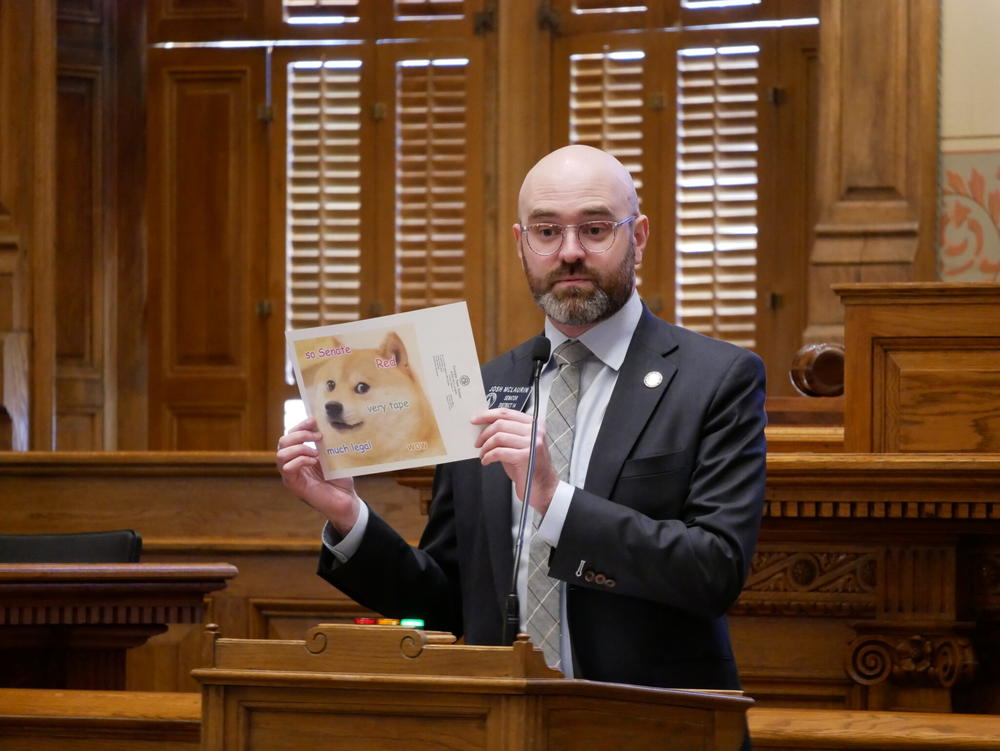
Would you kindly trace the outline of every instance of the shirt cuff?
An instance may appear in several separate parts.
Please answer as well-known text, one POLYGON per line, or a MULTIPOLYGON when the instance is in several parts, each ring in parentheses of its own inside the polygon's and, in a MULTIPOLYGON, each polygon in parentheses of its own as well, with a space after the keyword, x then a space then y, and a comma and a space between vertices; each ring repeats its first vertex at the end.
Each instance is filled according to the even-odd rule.
POLYGON ((357 551, 360 546, 367 524, 369 516, 369 510, 366 504, 362 501, 359 508, 358 518, 348 534, 341 538, 328 521, 323 528, 322 537, 323 544, 332 554, 340 564, 346 563, 357 551))
POLYGON ((576 488, 565 481, 560 481, 547 510, 536 532, 544 542, 553 547, 557 546, 569 509, 576 488))

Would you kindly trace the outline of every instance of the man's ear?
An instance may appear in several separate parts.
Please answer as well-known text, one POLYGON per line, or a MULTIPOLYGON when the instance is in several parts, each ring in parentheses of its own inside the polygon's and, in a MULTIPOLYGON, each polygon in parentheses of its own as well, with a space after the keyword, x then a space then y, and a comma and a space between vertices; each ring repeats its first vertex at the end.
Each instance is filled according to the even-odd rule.
POLYGON ((378 351, 380 356, 384 359, 395 359, 396 365, 400 367, 408 366, 408 361, 405 346, 400 337, 394 332, 389 332, 380 345, 378 351))
POLYGON ((641 263, 643 257, 643 253, 649 238, 649 225, 648 216, 641 214, 633 222, 633 237, 635 245, 635 264, 637 265, 641 263))

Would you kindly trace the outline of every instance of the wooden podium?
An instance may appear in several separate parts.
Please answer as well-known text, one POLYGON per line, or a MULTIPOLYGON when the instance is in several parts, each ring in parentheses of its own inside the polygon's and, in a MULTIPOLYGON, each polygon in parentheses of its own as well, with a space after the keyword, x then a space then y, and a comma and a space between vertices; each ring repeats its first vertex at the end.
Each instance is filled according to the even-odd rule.
POLYGON ((451 634, 398 627, 322 624, 312 629, 305 640, 256 640, 220 638, 214 627, 209 626, 210 667, 192 672, 203 685, 203 750, 280 751, 284 749, 342 748, 360 751, 389 748, 518 751, 613 748, 617 750, 667 748, 673 751, 732 751, 743 739, 746 709, 754 702, 738 692, 722 693, 659 689, 567 679, 544 664, 542 653, 523 637, 511 647, 457 646, 451 634))

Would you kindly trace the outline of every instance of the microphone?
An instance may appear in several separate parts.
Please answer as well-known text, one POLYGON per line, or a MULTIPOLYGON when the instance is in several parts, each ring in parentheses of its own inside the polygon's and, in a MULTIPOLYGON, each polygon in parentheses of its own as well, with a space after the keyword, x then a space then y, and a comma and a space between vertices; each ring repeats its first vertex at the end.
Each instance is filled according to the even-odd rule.
POLYGON ((530 497, 535 459, 535 449, 539 411, 539 384, 540 372, 549 358, 551 347, 550 341, 542 334, 531 340, 531 356, 534 363, 532 376, 533 394, 533 410, 529 449, 529 458, 523 503, 521 508, 514 551, 513 572, 509 593, 506 597, 502 639, 504 644, 513 644, 520 629, 519 600, 517 593, 517 582, 530 497))

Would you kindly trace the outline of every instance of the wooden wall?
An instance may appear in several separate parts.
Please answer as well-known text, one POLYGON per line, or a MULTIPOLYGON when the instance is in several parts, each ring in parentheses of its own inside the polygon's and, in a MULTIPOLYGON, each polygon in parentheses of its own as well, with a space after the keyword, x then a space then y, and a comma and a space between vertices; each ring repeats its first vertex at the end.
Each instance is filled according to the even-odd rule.
POLYGON ((144 365, 145 334, 141 325, 145 285, 142 195, 144 148, 141 138, 144 115, 143 16, 141 4, 101 0, 24 3, 5 0, 0 9, 0 96, 3 100, 0 151, 0 326, 3 365, 0 386, 0 448, 114 449, 122 441, 145 440, 144 407, 147 396, 144 365))
POLYGON ((0 335, 2 339, 0 400, 0 447, 23 450, 31 446, 47 449, 53 448, 51 424, 54 410, 54 372, 55 290, 54 259, 55 163, 53 149, 55 133, 55 5, 51 0, 34 3, 4 2, 0 18, 0 167, 0 335))
MULTIPOLYGON (((0 347, 4 373, 0 387, 0 447, 46 449, 268 448, 281 428, 271 382, 282 334, 255 303, 269 299, 275 283, 262 268, 267 180, 248 156, 264 148, 266 121, 256 118, 265 78, 258 62, 235 51, 198 72, 162 66, 146 43, 147 14, 160 37, 180 22, 216 33, 261 33, 245 26, 261 9, 252 2, 235 14, 229 4, 181 12, 172 3, 65 0, 30 3, 2 0, 0 19, 0 94, 3 98, 0 155, 0 347), (150 144, 172 157, 148 165, 146 155, 150 144)), ((792 292, 805 298, 802 337, 807 341, 841 338, 842 311, 829 285, 843 281, 927 279, 933 272, 937 4, 931 0, 908 3, 822 0, 820 32, 816 217, 794 216, 816 226, 808 288, 792 292)), ((502 349, 537 328, 541 317, 528 298, 519 266, 510 249, 510 220, 520 178, 551 138, 538 123, 551 120, 544 71, 551 69, 549 31, 538 27, 533 0, 511 0, 484 44, 488 59, 507 61, 489 68, 489 85, 496 90, 485 117, 489 158, 484 280, 487 312, 483 337, 490 348, 502 349)))

